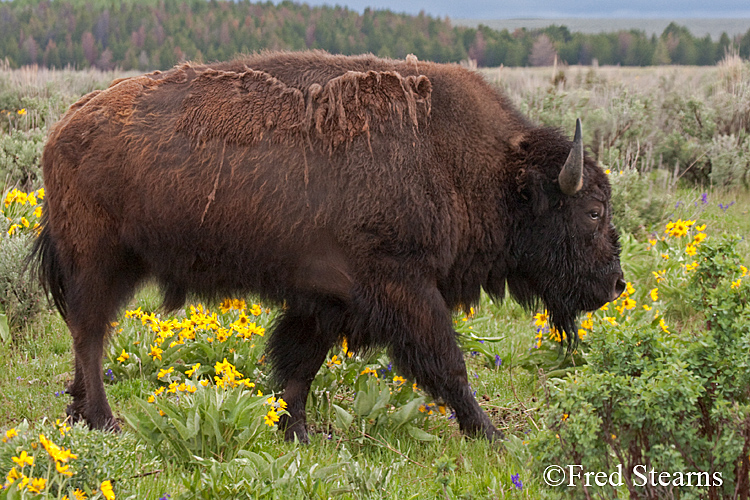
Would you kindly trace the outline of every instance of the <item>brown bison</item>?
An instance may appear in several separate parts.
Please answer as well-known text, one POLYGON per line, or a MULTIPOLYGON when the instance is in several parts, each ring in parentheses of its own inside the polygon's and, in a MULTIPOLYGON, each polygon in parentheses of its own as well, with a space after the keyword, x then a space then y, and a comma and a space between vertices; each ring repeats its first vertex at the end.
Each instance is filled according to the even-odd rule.
POLYGON ((616 298, 623 289, 617 234, 611 223, 610 187, 604 172, 583 151, 579 125, 573 142, 556 130, 532 125, 502 95, 477 74, 454 65, 380 59, 372 56, 349 57, 312 53, 266 53, 212 65, 185 64, 168 71, 117 80, 107 90, 91 92, 73 105, 51 132, 42 160, 47 195, 42 229, 33 251, 44 283, 73 335, 76 375, 68 390, 73 400, 67 411, 95 428, 117 428, 103 388, 101 363, 108 326, 144 279, 153 278, 162 286, 166 310, 181 307, 190 293, 210 300, 251 291, 284 307, 266 349, 291 414, 283 423, 286 438, 306 441, 305 404, 312 381, 330 348, 345 337, 353 350, 384 346, 399 370, 454 409, 462 431, 492 439, 501 436, 472 395, 451 319, 452 310, 478 302, 481 288, 501 299, 507 288, 524 306, 544 302, 553 324, 575 339, 577 315, 616 298))

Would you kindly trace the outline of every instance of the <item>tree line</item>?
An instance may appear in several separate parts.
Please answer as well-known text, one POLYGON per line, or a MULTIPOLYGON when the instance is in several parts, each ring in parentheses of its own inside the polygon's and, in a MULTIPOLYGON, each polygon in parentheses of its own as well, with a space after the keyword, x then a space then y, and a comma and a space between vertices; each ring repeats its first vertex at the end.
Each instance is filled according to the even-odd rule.
POLYGON ((286 1, 279 4, 216 0, 157 0, 116 2, 111 0, 15 0, 0 2, 0 60, 5 59, 10 67, 35 64, 50 67, 151 70, 168 68, 184 60, 211 61, 228 59, 239 53, 249 53, 264 49, 287 50, 319 49, 342 54, 372 53, 379 56, 402 58, 411 53, 424 60, 455 62, 471 59, 479 66, 535 66, 552 64, 555 59, 570 64, 593 64, 644 66, 666 64, 712 65, 721 60, 730 46, 745 58, 750 58, 750 32, 732 39, 724 33, 716 42, 709 37, 695 37, 685 28, 671 23, 659 37, 637 30, 597 34, 571 33, 565 26, 552 26, 537 30, 496 30, 483 26, 476 28, 453 26, 448 18, 437 18, 421 13, 415 16, 368 9, 362 14, 343 7, 317 7, 286 1))

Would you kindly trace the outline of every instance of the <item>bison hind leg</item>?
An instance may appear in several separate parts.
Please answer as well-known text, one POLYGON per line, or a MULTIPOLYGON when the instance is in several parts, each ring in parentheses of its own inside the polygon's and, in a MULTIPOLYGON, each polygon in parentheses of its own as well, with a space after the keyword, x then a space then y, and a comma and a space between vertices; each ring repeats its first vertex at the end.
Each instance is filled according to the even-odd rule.
POLYGON ((140 260, 128 252, 102 252, 96 256, 80 261, 74 274, 68 277, 65 287, 65 300, 68 305, 66 321, 72 335, 75 358, 75 376, 67 391, 73 399, 66 412, 75 420, 83 418, 91 428, 99 429, 118 430, 119 426, 113 415, 104 390, 102 362, 106 338, 119 309, 131 298, 137 286, 145 275, 145 269, 140 260))
POLYGON ((283 415, 278 425, 284 430, 286 441, 309 442, 306 424, 305 406, 314 377, 323 363, 329 350, 345 332, 346 306, 336 299, 322 298, 312 301, 306 300, 290 305, 277 322, 269 339, 267 352, 272 368, 274 381, 284 389, 282 397, 287 404, 288 415, 283 415))

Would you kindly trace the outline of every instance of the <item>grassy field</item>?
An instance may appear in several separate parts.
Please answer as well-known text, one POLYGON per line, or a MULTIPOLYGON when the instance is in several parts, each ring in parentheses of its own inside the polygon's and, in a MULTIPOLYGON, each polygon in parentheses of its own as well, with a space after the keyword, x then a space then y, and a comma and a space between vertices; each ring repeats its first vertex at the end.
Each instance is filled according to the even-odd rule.
MULTIPOLYGON (((308 405, 311 445, 285 444, 273 421, 284 408, 274 397, 263 357, 264 338, 277 312, 249 297, 220 304, 191 304, 172 317, 159 315, 160 293, 151 285, 141 290, 115 325, 104 365, 108 396, 124 430, 116 435, 66 424, 64 386, 72 379, 71 341, 63 320, 48 308, 40 291, 21 270, 43 195, 38 160, 48 127, 83 93, 105 86, 116 74, 32 69, 0 71, 0 167, 6 201, 0 235, 0 283, 6 298, 0 304, 0 354, 7 363, 0 377, 0 472, 6 479, 0 498, 277 498, 544 498, 610 496, 638 498, 644 491, 626 486, 557 489, 546 486, 543 472, 548 465, 584 464, 587 470, 615 470, 616 464, 641 460, 669 471, 694 468, 722 472, 727 485, 741 484, 749 474, 741 455, 748 411, 747 380, 740 370, 749 367, 750 313, 747 306, 750 221, 748 134, 750 112, 749 67, 735 59, 714 68, 592 68, 498 69, 485 71, 535 121, 572 130, 575 117, 583 117, 585 142, 610 174, 617 219, 623 238, 622 265, 631 288, 619 302, 582 320, 582 342, 573 357, 563 357, 541 311, 525 311, 510 300, 497 304, 484 296, 471 315, 455 314, 470 378, 478 400, 508 439, 495 445, 461 436, 450 411, 398 376, 383 353, 350 357, 343 346, 332 352, 316 378, 308 405), (620 390, 639 381, 662 390, 651 401, 595 385, 616 376, 620 390), (670 428, 676 449, 687 441, 696 445, 683 453, 652 450, 642 440, 670 428), (605 411, 600 401, 640 408, 637 417, 605 411), (715 424, 701 424, 694 409, 709 404, 718 416, 715 424), (722 353, 710 375, 700 370, 713 362, 700 344, 722 353), (722 458, 699 445, 721 437, 722 458), (732 312, 722 331, 711 320, 719 311, 732 312), (651 358, 667 360, 646 370, 639 363, 651 358), (725 392, 713 390, 719 373, 725 392), (642 367, 622 375, 622 365, 642 367), (668 380, 681 381, 676 387, 659 385, 668 380), (666 410, 652 418, 653 407, 666 410)), ((682 498, 709 498, 709 487, 679 488, 682 498)), ((728 487, 711 490, 716 498, 732 498, 728 487)))

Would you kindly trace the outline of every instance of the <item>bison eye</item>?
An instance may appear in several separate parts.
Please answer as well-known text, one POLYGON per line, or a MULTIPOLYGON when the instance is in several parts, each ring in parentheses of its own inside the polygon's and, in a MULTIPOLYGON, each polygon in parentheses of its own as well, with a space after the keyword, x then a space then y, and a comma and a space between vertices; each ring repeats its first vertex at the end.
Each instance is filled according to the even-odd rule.
POLYGON ((600 212, 596 210, 593 210, 589 212, 589 216, 593 221, 597 221, 599 220, 601 216, 600 212))

